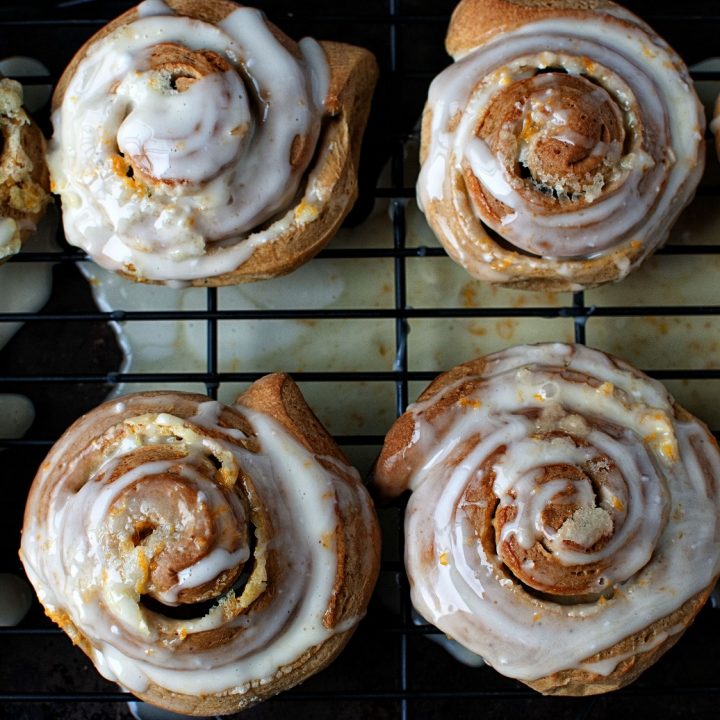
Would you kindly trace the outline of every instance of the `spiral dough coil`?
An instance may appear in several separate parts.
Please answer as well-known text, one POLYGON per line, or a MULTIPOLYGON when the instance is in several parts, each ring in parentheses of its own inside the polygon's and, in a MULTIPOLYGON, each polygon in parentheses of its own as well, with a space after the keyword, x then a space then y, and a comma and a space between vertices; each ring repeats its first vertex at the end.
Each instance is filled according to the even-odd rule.
POLYGON ((231 408, 199 395, 165 392, 138 393, 106 403, 79 419, 59 440, 39 470, 28 498, 20 553, 29 578, 47 612, 91 658, 101 674, 148 701, 178 712, 202 715, 235 712, 294 685, 326 666, 340 652, 363 615, 377 576, 379 557, 378 528, 369 498, 358 477, 306 405, 296 385, 285 375, 270 375, 255 383, 231 408))
POLYGON ((641 20, 613 2, 541 2, 501 0, 463 0, 453 14, 446 44, 455 61, 432 82, 423 118, 418 201, 430 225, 452 258, 479 279, 527 289, 576 290, 623 278, 666 240, 672 224, 693 195, 704 166, 704 114, 686 68, 676 53, 641 20))
POLYGON ((393 497, 408 488, 413 491, 406 512, 406 562, 415 607, 429 621, 500 671, 545 693, 583 695, 611 690, 629 683, 679 638, 708 596, 720 570, 720 450, 705 426, 674 403, 664 387, 620 360, 583 346, 557 344, 515 347, 457 367, 436 379, 390 430, 375 470, 375 483, 383 494, 393 497))
POLYGON ((64 228, 69 242, 84 249, 98 264, 142 282, 222 285, 268 278, 287 273, 314 255, 327 243, 353 205, 357 192, 357 162, 377 71, 374 57, 362 48, 305 38, 297 44, 266 20, 261 11, 225 0, 148 0, 108 24, 77 53, 60 80, 53 98, 53 136, 48 157, 54 190, 62 196, 64 228))

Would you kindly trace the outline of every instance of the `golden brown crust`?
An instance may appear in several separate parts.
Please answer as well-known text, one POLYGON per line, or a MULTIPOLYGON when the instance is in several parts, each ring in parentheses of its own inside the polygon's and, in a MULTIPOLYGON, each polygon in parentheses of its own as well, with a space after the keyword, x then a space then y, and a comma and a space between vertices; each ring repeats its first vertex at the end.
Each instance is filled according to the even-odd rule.
MULTIPOLYGON (((408 451, 412 444, 415 422, 411 412, 407 411, 396 420, 386 435, 381 451, 372 472, 372 488, 382 499, 392 499, 408 489, 410 475, 414 468, 412 453, 408 451)), ((437 376, 419 396, 415 402, 423 403, 440 394, 446 388, 466 377, 470 378, 481 374, 486 364, 483 357, 456 366, 437 376)), ((469 391, 469 386, 461 382, 454 390, 443 395, 441 399, 430 407, 425 417, 431 423, 469 391)))
POLYGON ((626 686, 635 680, 679 640, 698 614, 711 594, 717 577, 712 584, 688 600, 676 611, 601 652, 587 658, 582 662, 593 663, 618 657, 623 658, 611 673, 606 676, 587 671, 572 669, 558 672, 525 684, 545 695, 572 696, 584 696, 600 694, 613 691, 626 686), (653 647, 653 641, 657 642, 659 638, 664 638, 653 647), (648 646, 652 646, 651 650, 642 650, 648 646), (682 626, 682 630, 677 630, 677 626, 682 626))
POLYGON ((297 385, 288 374, 274 373, 265 376, 252 384, 248 390, 237 398, 236 404, 269 414, 300 442, 307 449, 318 454, 331 456, 345 464, 349 463, 335 442, 307 404, 297 385))
MULTIPOLYGON (((313 159, 305 174, 313 174, 326 199, 313 220, 299 225, 294 223, 275 240, 258 246, 249 258, 233 271, 216 276, 191 280, 193 286, 222 286, 267 279, 289 273, 316 255, 331 239, 352 207, 357 197, 357 175, 362 137, 370 110, 371 100, 378 74, 377 62, 372 54, 365 49, 342 43, 322 41, 330 71, 330 85, 326 102, 326 115, 313 159)), ((60 79, 53 96, 53 110, 60 106, 70 80, 90 48, 113 31, 137 19, 137 8, 133 8, 112 21, 86 42, 75 55, 60 79)), ((177 13, 212 23, 218 23, 240 6, 229 0, 168 0, 167 4, 177 13)), ((269 22, 272 32, 288 50, 296 56, 300 54, 297 44, 269 22)), ((120 271, 122 275, 139 282, 162 285, 163 280, 151 280, 130 272, 120 271)), ((296 212, 303 212, 301 204, 296 207, 296 212)), ((313 148, 305 148, 305 152, 312 152, 313 148)))
POLYGON ((606 8, 618 8, 617 4, 608 0, 461 0, 452 15, 446 41, 447 52, 452 56, 461 55, 496 36, 522 26, 527 23, 553 18, 575 18, 583 20, 597 15, 597 11, 606 8))
MULTIPOLYGON (((296 384, 285 374, 273 374, 259 380, 237 399, 238 407, 260 412, 272 418, 352 490, 352 500, 337 501, 337 572, 329 606, 322 621, 328 629, 342 628, 289 664, 284 666, 271 681, 253 681, 247 692, 210 694, 196 696, 176 693, 153 684, 135 695, 146 701, 176 712, 195 715, 224 714, 244 709, 295 685, 326 667, 339 653, 353 634, 357 622, 364 614, 379 571, 380 539, 377 524, 359 485, 359 479, 334 441, 310 409, 296 384)), ((182 418, 192 418, 208 397, 186 393, 146 392, 107 402, 76 421, 63 436, 82 434, 94 439, 105 436, 117 424, 120 402, 124 418, 147 413, 167 413, 182 418)), ((90 451, 81 451, 74 442, 71 458, 65 459, 62 438, 48 456, 41 470, 64 473, 66 465, 75 477, 82 477, 97 467, 97 454, 102 452, 104 445, 96 440, 90 451)), ((271 545, 266 557, 267 584, 254 591, 248 606, 253 611, 262 609, 278 591, 275 576, 280 577, 284 571, 271 545)), ((190 637, 176 652, 191 653, 219 646, 231 639, 241 630, 230 626, 225 630, 198 633, 190 637)), ((238 429, 250 437, 242 443, 250 450, 257 446, 254 428, 234 408, 223 408, 217 422, 224 428, 238 429)), ((94 655, 92 639, 84 636, 64 612, 48 613, 90 657, 94 655)), ((273 533, 280 530, 271 526, 265 510, 256 503, 251 493, 247 501, 258 541, 262 532, 273 533)), ((26 530, 35 518, 27 514, 34 507, 48 505, 37 492, 52 493, 52 487, 33 485, 26 512, 26 530)), ((158 459, 152 446, 136 460, 141 463, 158 459)), ((233 576, 218 578, 215 590, 224 593, 233 576)), ((197 595, 190 598, 191 603, 206 597, 208 586, 196 587, 197 595)), ((253 480, 243 476, 243 482, 252 494, 253 480)), ((165 457, 173 446, 158 449, 165 457)), ((123 468, 119 467, 112 471, 122 474, 123 468)), ((209 434, 220 432, 207 427, 209 434)), ((257 572, 253 569, 249 584, 257 572)))

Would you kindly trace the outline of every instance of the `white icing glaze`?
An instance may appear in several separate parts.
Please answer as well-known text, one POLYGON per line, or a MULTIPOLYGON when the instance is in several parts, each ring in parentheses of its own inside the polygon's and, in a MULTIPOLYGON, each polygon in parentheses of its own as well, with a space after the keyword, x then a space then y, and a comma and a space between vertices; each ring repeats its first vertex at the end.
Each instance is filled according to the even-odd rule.
MULTIPOLYGON (((107 406, 118 423, 102 434, 106 460, 86 478, 76 492, 61 481, 45 498, 47 508, 28 511, 21 552, 26 571, 44 605, 52 613, 65 613, 91 639, 93 660, 103 675, 136 692, 145 692, 151 683, 183 694, 242 693, 252 684, 270 681, 281 667, 297 661, 308 649, 353 626, 360 618, 347 616, 337 627, 327 627, 323 621, 334 590, 337 568, 335 538, 338 507, 361 509, 369 534, 373 527, 369 499, 360 484, 352 485, 322 464, 268 415, 239 406, 235 408, 252 427, 261 448, 256 453, 244 448, 242 431, 222 428, 218 421, 223 405, 212 400, 199 405, 194 417, 182 420, 171 415, 148 412, 153 402, 141 396, 131 396, 107 406), (243 598, 229 591, 203 616, 183 621, 166 618, 139 605, 138 573, 143 571, 132 552, 113 552, 128 537, 117 507, 118 498, 142 476, 145 482, 174 464, 186 482, 198 484, 197 503, 221 510, 228 498, 194 470, 198 457, 210 452, 221 464, 220 472, 233 487, 240 476, 249 476, 258 494, 255 500, 268 512, 274 534, 268 539, 256 529, 254 557, 260 558, 272 551, 281 567, 281 578, 267 578, 277 586, 266 606, 233 616, 225 607, 243 598), (145 461, 109 483, 104 479, 135 449, 160 444, 180 450, 180 460, 145 461), (181 651, 184 638, 223 627, 243 629, 225 645, 206 650, 181 651)), ((202 584, 247 556, 247 545, 231 554, 227 549, 215 548, 197 563, 180 571, 172 596, 182 589, 202 584)), ((62 457, 78 442, 74 433, 62 437, 43 465, 38 483, 61 471, 72 477, 80 458, 69 462, 62 457)), ((357 479, 357 473, 344 466, 341 470, 357 479)), ((238 502, 233 500, 234 512, 244 512, 238 502)))
MULTIPOLYGON (((461 56, 432 82, 427 103, 432 115, 427 152, 417 184, 418 202, 427 212, 434 201, 449 202, 463 218, 459 231, 435 217, 430 218, 450 252, 478 278, 501 282, 513 277, 500 266, 488 267, 496 257, 495 251, 473 261, 464 248, 473 236, 483 236, 482 221, 517 248, 539 257, 522 257, 529 268, 542 266, 544 258, 554 258, 559 276, 572 277, 572 260, 593 257, 632 243, 640 243, 646 255, 665 240, 670 227, 691 196, 703 169, 702 145, 704 115, 684 66, 672 50, 643 24, 629 25, 606 21, 580 23, 570 19, 557 18, 528 24, 504 34, 461 56), (517 143, 517 155, 504 160, 474 133, 487 105, 510 84, 533 76, 536 70, 550 67, 590 79, 598 86, 596 100, 611 97, 623 117, 626 131, 634 138, 640 126, 637 113, 642 113, 642 127, 653 149, 630 148, 622 154, 618 145, 598 144, 567 129, 567 116, 559 107, 553 92, 558 75, 539 75, 533 81, 539 88, 528 97, 522 112, 535 120, 540 129, 530 137, 552 137, 568 144, 593 147, 592 154, 602 154, 614 169, 609 182, 599 176, 589 181, 584 201, 564 199, 552 213, 533 203, 531 181, 509 176, 505 164, 523 163, 527 147, 521 136, 517 143), (511 209, 497 223, 484 209, 471 204, 472 217, 465 217, 464 185, 459 179, 467 166, 484 188, 511 209)), ((633 269, 624 257, 620 277, 633 269)))
POLYGON ((131 109, 116 131, 118 148, 126 156, 138 158, 138 164, 151 175, 160 180, 198 185, 213 178, 228 161, 240 154, 242 142, 246 136, 232 131, 238 126, 245 126, 251 119, 248 101, 239 77, 232 71, 208 75, 193 83, 185 92, 157 91, 163 82, 162 73, 151 72, 125 75, 115 93, 124 100, 131 109), (217 134, 217 142, 208 142, 213 134, 217 134))
POLYGON ((138 17, 170 15, 174 13, 167 4, 161 0, 145 0, 137 6, 138 17))
POLYGON ((26 396, 15 394, 0 394, 0 438, 16 438, 21 437, 30 428, 35 416, 34 407, 32 403, 26 396))
POLYGON ((26 581, 15 575, 7 573, 0 573, 0 626, 14 626, 21 622, 32 604, 32 592, 26 581))
POLYGON ((203 559, 179 572, 177 586, 178 590, 185 588, 196 587, 208 582, 222 573, 241 562, 245 562, 249 557, 249 547, 243 547, 232 553, 222 548, 216 548, 203 559))
POLYGON ((16 253, 20 248, 20 236, 19 229, 16 222, 13 218, 0 218, 0 259, 16 253))
MULTIPOLYGON (((133 701, 129 701, 127 705, 131 715, 136 720, 187 720, 187 715, 175 713, 149 704, 144 702, 133 701)), ((214 716, 216 720, 220 716, 214 716)))
MULTIPOLYGON (((316 211, 297 215, 291 210, 313 152, 305 152, 294 168, 289 162, 296 137, 314 147, 318 137, 330 75, 322 48, 314 41, 306 38, 299 45, 302 58, 295 57, 276 39, 258 10, 241 6, 216 26, 174 15, 161 1, 141 4, 139 18, 95 44, 78 67, 67 88, 61 107, 53 114, 54 137, 49 150, 49 164, 55 189, 62 197, 67 239, 85 250, 101 265, 112 270, 123 269, 149 279, 183 281, 230 272, 249 258, 256 247, 273 240, 294 223, 299 227, 318 216, 316 211), (231 70, 207 74, 183 91, 176 90, 166 69, 152 70, 149 59, 154 47, 162 43, 176 43, 192 50, 216 52, 230 64, 231 70), (154 178, 149 191, 142 179, 126 177, 127 161, 154 178), (99 126, 103 142, 96 142, 99 126)), ((310 179, 304 200, 309 210, 318 206, 317 189, 310 179)))
MULTIPOLYGON (((414 455, 409 485, 413 491, 406 513, 406 562, 411 582, 413 604, 425 618, 505 674, 531 681, 560 670, 583 667, 587 658, 677 610, 684 602, 709 585, 720 571, 720 501, 717 485, 720 474, 720 455, 697 420, 677 420, 670 397, 664 387, 625 364, 582 346, 556 345, 519 346, 488 357, 477 389, 428 423, 424 414, 462 381, 443 389, 440 394, 408 407, 415 424, 410 446, 401 452, 414 455), (483 473, 483 463, 493 456, 493 492, 500 505, 517 507, 517 514, 502 527, 500 543, 515 535, 522 546, 544 541, 558 566, 601 564, 603 569, 588 592, 608 595, 600 602, 559 603, 530 594, 501 561, 502 546, 490 553, 476 538, 468 513, 475 504, 464 497, 469 484, 483 473), (613 535, 600 549, 567 547, 543 521, 542 510, 549 502, 577 504, 591 516, 599 513, 613 518, 613 535), (570 481, 573 495, 557 499, 557 481, 534 485, 543 468, 558 463, 583 468, 589 473, 616 468, 599 490, 585 480, 570 481)), ((530 562, 522 571, 532 579, 536 570, 530 562)), ((602 674, 614 668, 605 662, 597 671, 602 674)))
MULTIPOLYGON (((0 266, 0 311, 11 313, 36 312, 48 301, 52 287, 52 263, 8 263, 0 266)), ((0 438, 21 438, 32 424, 34 417, 34 407, 27 397, 14 394, 0 394, 0 438)), ((51 252, 58 249, 54 240, 57 223, 55 214, 50 210, 39 224, 38 230, 25 244, 27 250, 40 252, 44 251, 51 252)), ((0 326, 0 350, 23 325, 19 322, 2 322, 0 326)))

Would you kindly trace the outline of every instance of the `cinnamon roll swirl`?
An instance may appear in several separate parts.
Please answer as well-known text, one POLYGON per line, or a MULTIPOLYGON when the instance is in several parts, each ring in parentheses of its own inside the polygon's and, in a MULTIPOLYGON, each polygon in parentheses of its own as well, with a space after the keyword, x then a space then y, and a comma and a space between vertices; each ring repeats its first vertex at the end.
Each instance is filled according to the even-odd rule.
POLYGON ((19 82, 6 78, 0 78, 0 262, 17 253, 23 241, 33 232, 49 201, 49 182, 45 156, 45 140, 40 130, 27 114, 23 106, 23 90, 19 82))
POLYGON ((295 44, 257 10, 225 0, 147 0, 110 23, 86 43, 63 74, 53 98, 54 135, 48 157, 55 191, 61 195, 66 236, 102 266, 141 281, 221 285, 261 279, 287 273, 317 253, 337 229, 356 198, 359 150, 377 72, 373 55, 361 48, 306 38, 295 44))
POLYGON ((516 347, 461 365, 438 377, 390 430, 374 472, 374 483, 388 497, 412 489, 406 513, 406 563, 415 607, 425 618, 501 672, 547 694, 584 695, 609 691, 631 682, 680 638, 711 592, 720 570, 720 449, 705 425, 677 405, 662 386, 621 360, 582 346, 552 344, 516 347))
POLYGON ((176 712, 204 715, 228 713, 245 708, 298 683, 326 666, 341 650, 363 616, 377 576, 379 559, 378 528, 370 500, 358 477, 304 401, 296 385, 285 375, 270 375, 257 382, 230 408, 203 396, 174 392, 144 392, 106 402, 74 423, 58 441, 39 470, 28 497, 20 554, 29 578, 48 614, 90 658, 101 674, 148 701, 176 712))
POLYGON ((645 22, 612 1, 461 0, 452 17, 445 46, 456 61, 433 81, 423 117, 418 201, 433 230, 452 258, 479 279, 526 289, 577 290, 623 278, 666 240, 671 226, 692 197, 704 168, 704 114, 683 61, 645 22))

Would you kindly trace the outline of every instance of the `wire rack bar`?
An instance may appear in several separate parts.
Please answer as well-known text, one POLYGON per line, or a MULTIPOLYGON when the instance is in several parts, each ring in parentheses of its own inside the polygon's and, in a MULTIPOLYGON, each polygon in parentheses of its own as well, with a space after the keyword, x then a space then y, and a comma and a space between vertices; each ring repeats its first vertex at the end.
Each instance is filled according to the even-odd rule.
MULTIPOLYGON (((119 323, 192 321, 205 324, 205 369, 197 372, 96 372, 48 373, 0 371, 0 392, 30 389, 52 393, 57 386, 107 386, 108 391, 120 384, 193 383, 204 385, 208 395, 215 398, 222 383, 248 383, 266 374, 262 371, 223 372, 219 354, 219 340, 225 322, 251 320, 392 321, 396 351, 390 369, 379 371, 293 372, 293 378, 302 383, 364 382, 393 384, 396 415, 402 414, 410 400, 410 383, 431 381, 443 368, 414 369, 407 348, 413 319, 491 319, 512 318, 567 319, 572 325, 575 342, 586 343, 588 326, 594 318, 621 318, 720 317, 720 300, 717 304, 589 305, 587 292, 560 294, 561 304, 530 307, 411 307, 408 303, 408 259, 435 262, 448 256, 442 247, 413 246, 408 239, 408 207, 415 198, 414 178, 405 171, 405 145, 418 142, 415 127, 389 128, 366 142, 369 152, 387 152, 391 175, 378 187, 363 190, 371 198, 388 202, 393 231, 391 247, 331 247, 320 252, 318 260, 374 259, 391 261, 394 286, 392 305, 380 308, 356 307, 328 310, 296 307, 266 310, 241 310, 223 307, 223 289, 197 289, 205 294, 203 310, 83 311, 0 312, 0 330, 3 323, 119 323)), ((431 625, 414 623, 403 561, 403 499, 385 511, 398 517, 393 537, 397 552, 382 561, 381 574, 393 589, 398 612, 368 617, 362 626, 396 662, 391 689, 366 688, 351 692, 335 688, 320 691, 292 690, 276 698, 281 703, 396 703, 400 720, 418 720, 424 716, 414 708, 419 701, 436 710, 447 700, 465 704, 462 709, 475 710, 477 701, 524 702, 523 707, 546 707, 535 693, 519 686, 508 689, 483 688, 482 684, 458 691, 420 690, 410 654, 412 643, 439 634, 431 625)), ((319 35, 330 35, 330 28, 357 28, 360 34, 376 31, 381 40, 376 52, 385 76, 390 108, 398 110, 407 84, 426 86, 448 58, 439 59, 437 68, 415 67, 416 38, 442 37, 452 3, 427 3, 427 13, 418 1, 387 0, 385 12, 344 11, 338 3, 327 15, 296 8, 275 11, 286 29, 317 24, 319 35)), ((14 17, 6 17, 0 8, 0 28, 13 34, 40 32, 89 36, 107 21, 122 3, 70 0, 45 4, 42 11, 31 5, 20 8, 14 17), (75 17, 92 12, 93 18, 75 17)), ((73 705, 126 702, 133 697, 112 687, 88 693, 69 686, 65 692, 28 692, 0 691, 0 717, 5 703, 73 705)), ((693 684, 684 678, 675 683, 651 682, 632 685, 619 693, 628 698, 684 696, 688 702, 720 696, 720 685, 693 684)), ((691 0, 677 14, 651 8, 643 16, 651 23, 673 24, 679 34, 694 34, 708 24, 720 32, 720 14, 696 12, 691 0)), ((28 625, 0 629, 1 642, 60 642, 63 633, 38 615, 28 625)), ((61 249, 55 252, 20 251, 9 263, 51 263, 62 268, 89 261, 84 253, 68 246, 60 229, 58 239, 61 249)), ((720 366, 647 369, 648 375, 663 380, 713 381, 720 379, 720 366)), ((717 256, 720 252, 720 241, 709 245, 682 242, 659 249, 658 256, 717 256)), ((19 439, 0 437, 0 448, 30 453, 48 448, 56 439, 42 433, 19 439)), ((372 448, 382 445, 383 435, 357 433, 335 436, 343 447, 372 448)), ((595 699, 571 701, 578 720, 591 717, 595 699)), ((45 85, 57 81, 57 71, 21 79, 24 84, 45 85)), ((698 198, 720 197, 716 177, 698 189, 698 198)), ((691 72, 695 81, 712 82, 720 80, 720 71, 700 70, 691 72)))

